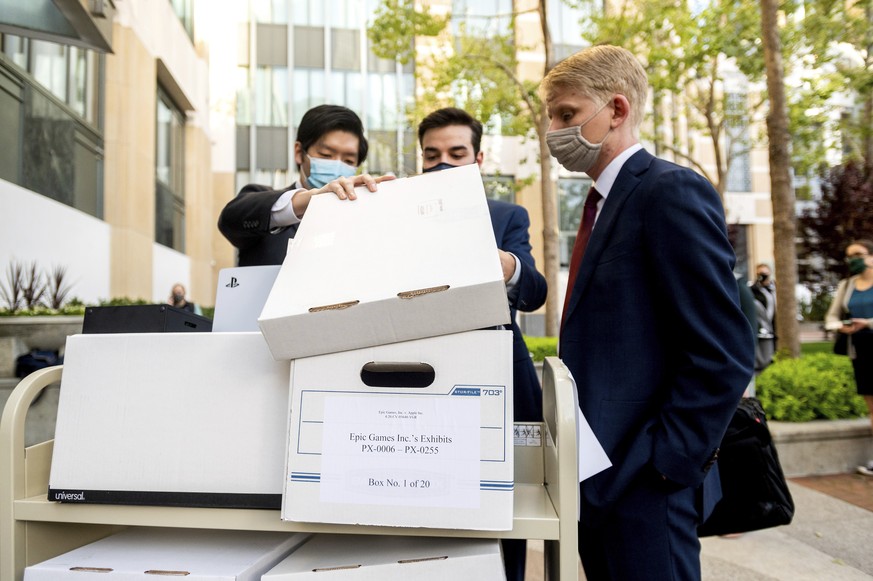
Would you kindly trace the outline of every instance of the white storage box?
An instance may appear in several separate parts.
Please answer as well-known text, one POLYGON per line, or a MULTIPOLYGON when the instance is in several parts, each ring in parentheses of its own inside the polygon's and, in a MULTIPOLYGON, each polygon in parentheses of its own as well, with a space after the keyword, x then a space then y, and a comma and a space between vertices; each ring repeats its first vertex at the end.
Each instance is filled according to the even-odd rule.
POLYGON ((487 203, 478 166, 474 165, 381 183, 376 193, 358 187, 356 201, 341 201, 330 195, 315 196, 310 204, 260 316, 259 324, 275 359, 291 359, 490 327, 510 322, 505 286, 487 203))
POLYGON ((132 528, 25 569, 24 581, 56 581, 68 579, 78 581, 119 581, 150 580, 180 577, 200 581, 255 581, 304 542, 310 535, 269 532, 143 528, 132 528))
POLYGON ((449 580, 504 581, 505 577, 499 542, 495 539, 478 539, 343 535, 315 535, 303 546, 263 576, 263 581, 347 581, 442 581, 449 580))
POLYGON ((469 332, 295 360, 291 370, 292 391, 287 472, 281 518, 292 521, 489 530, 511 530, 513 517, 513 461, 512 334, 507 330, 469 332))
POLYGON ((279 508, 281 501, 287 425, 289 362, 275 362, 260 333, 157 333, 75 335, 67 340, 49 485, 49 500, 68 502, 264 508, 279 508))

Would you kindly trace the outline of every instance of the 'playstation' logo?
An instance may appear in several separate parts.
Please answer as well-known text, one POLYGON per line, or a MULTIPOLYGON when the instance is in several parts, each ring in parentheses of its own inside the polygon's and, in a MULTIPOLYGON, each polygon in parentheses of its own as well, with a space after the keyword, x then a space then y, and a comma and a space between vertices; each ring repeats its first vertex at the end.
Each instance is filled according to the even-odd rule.
POLYGON ((239 286, 239 284, 236 277, 231 277, 231 282, 226 285, 225 286, 229 288, 235 288, 239 286))

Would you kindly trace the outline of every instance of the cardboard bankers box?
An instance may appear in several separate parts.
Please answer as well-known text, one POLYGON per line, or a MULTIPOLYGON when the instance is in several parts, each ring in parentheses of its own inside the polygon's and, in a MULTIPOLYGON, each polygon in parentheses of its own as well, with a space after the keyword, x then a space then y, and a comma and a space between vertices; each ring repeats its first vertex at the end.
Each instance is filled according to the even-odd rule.
POLYGON ((455 334, 295 360, 292 364, 292 389, 287 476, 283 499, 282 519, 293 521, 486 530, 511 530, 513 518, 513 474, 512 333, 504 330, 487 330, 455 334))
POLYGON ((149 580, 173 578, 195 579, 199 581, 259 581, 264 573, 307 540, 310 535, 269 532, 214 530, 171 529, 134 527, 25 569, 24 581, 49 581, 70 580, 74 581, 149 580))
POLYGON ((448 580, 506 581, 498 539, 478 539, 318 534, 314 536, 303 546, 263 576, 263 581, 440 581, 448 580))
POLYGON ((341 201, 330 195, 315 196, 310 204, 260 316, 259 324, 275 359, 291 359, 477 329, 506 324, 510 321, 505 287, 485 194, 477 165, 473 165, 381 183, 376 193, 358 187, 356 201, 341 201))
POLYGON ((49 481, 49 500, 68 502, 265 508, 280 507, 287 424, 289 362, 274 361, 260 333, 160 333, 138 334, 76 335, 68 339, 59 401, 55 441, 49 481))

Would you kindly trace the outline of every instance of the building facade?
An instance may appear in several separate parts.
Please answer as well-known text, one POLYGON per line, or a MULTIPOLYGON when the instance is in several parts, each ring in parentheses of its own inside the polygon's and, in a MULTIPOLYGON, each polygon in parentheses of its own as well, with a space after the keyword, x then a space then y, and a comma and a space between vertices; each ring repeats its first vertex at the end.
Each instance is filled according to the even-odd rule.
POLYGON ((0 19, 0 133, 6 155, 0 167, 0 264, 5 274, 10 264, 36 264, 41 270, 64 266, 71 295, 89 303, 118 297, 164 302, 176 281, 186 285, 193 300, 212 304, 214 255, 211 142, 208 125, 208 70, 206 56, 195 43, 192 0, 107 0, 91 3, 91 19, 108 29, 105 47, 81 37, 49 36, 26 26, 16 28, 8 23, 16 18, 14 11, 4 10, 0 19))
MULTIPOLYGON (((66 267, 72 295, 89 302, 122 296, 163 302, 175 282, 186 284, 192 301, 212 306, 218 270, 236 263, 235 250, 215 228, 221 208, 248 182, 285 187, 298 177, 293 157, 297 123, 308 108, 323 103, 345 104, 362 116, 371 148, 365 169, 372 173, 416 174, 420 169, 416 135, 406 115, 417 96, 426 90, 427 71, 374 56, 366 33, 381 0, 209 0, 108 0, 91 4, 104 12, 89 16, 108 30, 102 43, 82 32, 72 40, 5 25, 0 18, 0 142, 9 154, 0 159, 0 268, 15 262, 66 267)), ((736 233, 740 266, 772 261, 772 226, 766 149, 746 148, 731 167, 725 199, 727 219, 736 233)), ((500 122, 490 123, 483 141, 483 175, 488 195, 523 205, 530 211, 533 254, 542 265, 543 220, 536 141, 502 134, 500 122)), ((535 81, 542 77, 545 61, 536 0, 430 0, 430 11, 452 17, 450 30, 462 23, 468 31, 485 36, 506 29, 514 12, 520 76, 535 81)), ((554 164, 553 177, 557 182, 561 264, 568 263, 590 181, 585 175, 571 174, 554 164)), ((589 15, 558 0, 547 0, 555 60, 583 48, 578 23, 589 15)), ((664 128, 697 154, 704 166, 715 163, 709 142, 690 127, 678 102, 664 128)), ((434 53, 451 37, 416 39, 418 54, 434 53)), ((736 115, 739 134, 762 121, 736 115)), ((747 90, 739 79, 733 89, 739 112, 747 90)), ((534 315, 526 330, 536 335, 542 327, 534 315)), ((670 159, 652 143, 644 143, 649 150, 670 159)), ((553 292, 564 293, 564 273, 553 292)))

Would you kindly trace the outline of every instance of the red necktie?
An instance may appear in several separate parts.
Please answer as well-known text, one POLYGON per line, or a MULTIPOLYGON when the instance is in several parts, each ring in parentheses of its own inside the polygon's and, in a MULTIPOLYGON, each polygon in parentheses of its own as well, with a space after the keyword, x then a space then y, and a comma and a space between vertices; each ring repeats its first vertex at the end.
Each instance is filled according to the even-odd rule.
POLYGON ((561 330, 567 315, 567 312, 575 282, 577 277, 579 268, 592 232, 597 214, 597 204, 602 199, 601 195, 593 186, 589 191, 584 204, 583 211, 583 217, 575 242, 570 261, 568 283, 563 309, 561 324, 561 330))

